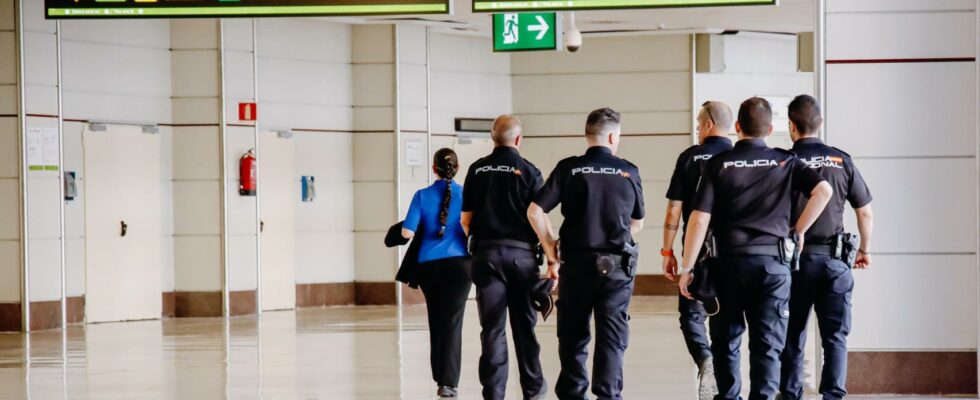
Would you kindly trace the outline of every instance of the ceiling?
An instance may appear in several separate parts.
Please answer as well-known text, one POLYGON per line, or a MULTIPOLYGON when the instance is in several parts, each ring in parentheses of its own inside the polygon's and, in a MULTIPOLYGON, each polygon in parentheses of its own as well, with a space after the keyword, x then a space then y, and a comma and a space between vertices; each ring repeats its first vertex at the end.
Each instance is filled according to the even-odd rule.
MULTIPOLYGON (((793 33, 813 30, 815 15, 815 0, 780 0, 780 6, 703 7, 695 8, 637 9, 600 11, 586 10, 575 12, 576 25, 584 34, 615 31, 661 31, 665 33, 672 32, 736 30, 793 33)), ((490 25, 490 14, 471 12, 471 0, 453 0, 454 15, 439 15, 421 16, 418 22, 444 29, 483 35, 489 35, 490 25)), ((380 20, 390 20, 393 18, 376 18, 380 20)))

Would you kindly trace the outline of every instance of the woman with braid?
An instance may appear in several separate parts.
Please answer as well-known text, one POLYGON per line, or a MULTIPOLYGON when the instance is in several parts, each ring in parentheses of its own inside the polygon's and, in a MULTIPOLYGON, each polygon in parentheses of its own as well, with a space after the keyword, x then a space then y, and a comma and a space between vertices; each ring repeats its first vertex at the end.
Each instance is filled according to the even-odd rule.
POLYGON ((423 276, 420 285, 426 300, 430 337, 430 360, 433 378, 438 387, 437 396, 444 398, 456 397, 460 374, 462 326, 465 304, 472 285, 470 275, 466 237, 460 222, 463 187, 452 180, 460 168, 456 153, 452 149, 442 148, 435 153, 432 170, 439 179, 430 186, 415 193, 403 225, 402 236, 412 239, 417 233, 421 241, 418 259, 423 276))

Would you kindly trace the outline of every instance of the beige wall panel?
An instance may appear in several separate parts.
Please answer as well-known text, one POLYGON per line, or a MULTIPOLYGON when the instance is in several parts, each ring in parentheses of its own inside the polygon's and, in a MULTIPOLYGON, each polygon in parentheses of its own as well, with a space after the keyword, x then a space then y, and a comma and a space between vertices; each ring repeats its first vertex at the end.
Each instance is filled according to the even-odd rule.
POLYGON ((356 133, 352 135, 353 145, 353 177, 354 182, 363 181, 394 181, 394 141, 395 135, 391 132, 383 132, 381 133, 356 133))
POLYGON ((352 66, 353 90, 353 94, 352 99, 354 106, 392 106, 394 97, 394 69, 392 65, 388 64, 356 64, 352 66))
POLYGON ((725 73, 739 72, 762 73, 777 73, 792 74, 797 71, 797 39, 795 35, 754 33, 742 33, 734 35, 723 35, 725 57, 724 61, 725 73))
MULTIPOLYGON (((873 205, 875 213, 875 252, 940 252, 971 253, 976 252, 976 204, 976 160, 972 159, 858 159, 857 163, 875 198, 873 205), (937 206, 937 196, 941 192, 942 206, 937 206)), ((846 218, 846 222, 850 223, 854 219, 846 218)))
POLYGON ((521 113, 537 113, 588 112, 597 108, 608 106, 622 112, 631 111, 678 111, 690 109, 690 74, 686 72, 664 72, 660 73, 638 73, 526 76, 513 76, 514 109, 521 113))
MULTIPOLYGON (((218 124, 220 117, 220 101, 217 96, 210 98, 178 98, 176 97, 172 99, 172 113, 173 123, 178 124, 194 124, 211 123, 218 124)), ((237 109, 234 116, 237 117, 237 109)))
POLYGON ((0 240, 18 240, 20 237, 20 218, 19 205, 20 203, 19 180, 13 179, 0 179, 0 240))
POLYGON ((217 127, 175 127, 173 131, 173 136, 174 178, 178 180, 218 180, 220 167, 217 155, 219 146, 217 127))
POLYGON ((355 259, 357 267, 355 273, 355 280, 365 282, 393 281, 397 266, 395 260, 396 249, 384 247, 383 243, 385 232, 355 232, 354 236, 355 240, 355 259))
MULTIPOLYGON (((57 115, 57 88, 54 86, 47 86, 35 84, 28 84, 25 96, 26 112, 34 114, 57 115)), ((64 101, 66 105, 74 105, 68 103, 68 98, 64 101)))
POLYGON ((903 13, 853 13, 829 14, 827 18, 827 59, 876 59, 954 57, 976 57, 976 42, 966 39, 977 36, 975 14, 971 12, 958 11, 953 12, 903 13))
POLYGON ((175 181, 174 186, 174 232, 179 235, 219 235, 221 231, 220 214, 220 183, 216 181, 175 181))
MULTIPOLYGON (((173 19, 168 21, 170 25, 170 46, 174 49, 201 49, 217 50, 219 41, 218 36, 218 25, 217 20, 211 19, 173 19)), ((247 41, 251 42, 251 37, 249 36, 247 41)))
POLYGON ((352 62, 356 64, 361 63, 389 63, 393 62, 393 46, 394 38, 391 25, 358 25, 352 27, 352 62))
MULTIPOLYGON (((354 222, 355 230, 360 231, 364 230, 383 231, 396 221, 394 206, 391 200, 395 198, 394 182, 360 182, 354 181, 354 200, 357 205, 354 210, 354 222)), ((403 209, 407 210, 407 203, 403 209)), ((396 218, 405 217, 403 215, 396 218)))
MULTIPOLYGON (((660 112, 621 112, 622 126, 622 132, 626 134, 668 134, 685 133, 691 131, 692 119, 689 111, 664 111, 660 112)), ((580 112, 537 114, 518 114, 524 126, 525 135, 537 136, 544 135, 584 135, 584 129, 589 110, 580 112)))
POLYGON ((647 36, 604 38, 588 38, 588 43, 578 52, 533 53, 513 54, 512 59, 512 71, 514 75, 598 73, 613 73, 661 71, 690 71, 690 35, 664 35, 662 36, 647 36))
POLYGON ((884 64, 871 67, 863 65, 828 65, 828 112, 827 133, 828 141, 855 156, 971 156, 976 154, 976 69, 974 63, 941 63, 937 64, 884 64), (914 118, 903 117, 913 114, 914 118))
POLYGON ((690 146, 692 140, 687 136, 667 136, 661 137, 649 136, 641 137, 623 137, 618 154, 638 166, 643 181, 669 181, 675 165, 677 157, 682 151, 690 146))
POLYGON ((176 235, 174 241, 174 290, 179 291, 221 291, 221 252, 220 236, 184 236, 176 235))
POLYGON ((16 39, 13 32, 0 32, 0 54, 4 57, 5 61, 0 63, 0 83, 17 83, 17 64, 14 62, 16 54, 16 39))
POLYGON ((173 74, 171 79, 172 87, 172 95, 176 97, 197 97, 216 96, 219 92, 219 73, 218 60, 219 56, 217 51, 173 50, 170 54, 173 74))
POLYGON ((19 176, 20 168, 20 149, 18 145, 19 141, 18 137, 19 135, 18 119, 15 117, 0 117, 0 178, 15 178, 19 176))
POLYGON ((977 341, 977 261, 975 255, 905 255, 897 256, 882 254, 880 249, 874 267, 868 270, 855 272, 855 287, 853 301, 853 326, 849 341, 849 348, 856 349, 975 349, 977 341))
POLYGON ((374 107, 362 107, 355 105, 352 111, 353 131, 394 131, 394 126, 393 107, 388 106, 374 107))
POLYGON ((13 30, 15 27, 15 22, 14 18, 15 10, 15 2, 12 0, 0 0, 0 30, 13 30))
POLYGON ((21 265, 20 258, 21 246, 20 241, 0 240, 0 273, 5 279, 0 280, 0 302, 21 302, 21 289, 20 285, 21 277, 21 265))
POLYGON ((424 65, 426 62, 426 27, 419 25, 400 25, 398 29, 399 61, 403 66, 407 64, 416 65, 424 65))
MULTIPOLYGON (((0 114, 7 115, 17 114, 17 102, 18 98, 17 93, 17 89, 15 85, 0 82, 0 114)), ((1 66, 0 70, 2 70, 1 66)))

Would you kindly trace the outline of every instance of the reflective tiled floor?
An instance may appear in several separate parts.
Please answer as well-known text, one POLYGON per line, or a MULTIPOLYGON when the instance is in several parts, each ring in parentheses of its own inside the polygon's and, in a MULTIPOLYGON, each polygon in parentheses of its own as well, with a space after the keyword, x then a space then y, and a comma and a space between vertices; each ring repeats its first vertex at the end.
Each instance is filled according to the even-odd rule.
MULTIPOLYGON (((188 319, 102 324, 71 327, 64 336, 61 331, 0 335, 0 399, 433 399, 434 387, 429 378, 427 337, 424 306, 406 307, 401 318, 396 307, 348 307, 265 313, 261 318, 237 317, 226 322, 221 319, 188 319)), ((632 310, 632 342, 627 354, 625 399, 694 399, 694 371, 676 327, 676 300, 669 298, 636 298, 632 310)), ((464 363, 460 392, 462 399, 479 399, 480 388, 477 376, 479 324, 471 301, 465 326, 464 363)), ((558 368, 554 320, 539 325, 538 332, 543 345, 542 360, 549 382, 555 382, 558 368)), ((509 398, 520 398, 515 378, 509 384, 509 398)))

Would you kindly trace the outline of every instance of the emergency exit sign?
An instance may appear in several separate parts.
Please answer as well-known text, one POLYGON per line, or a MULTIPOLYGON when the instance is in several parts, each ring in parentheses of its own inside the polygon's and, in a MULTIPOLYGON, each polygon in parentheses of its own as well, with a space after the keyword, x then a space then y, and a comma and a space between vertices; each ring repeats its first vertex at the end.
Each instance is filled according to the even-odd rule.
POLYGON ((537 51, 550 50, 557 50, 561 44, 560 35, 560 20, 555 12, 547 13, 517 13, 493 14, 493 40, 495 52, 537 51))

